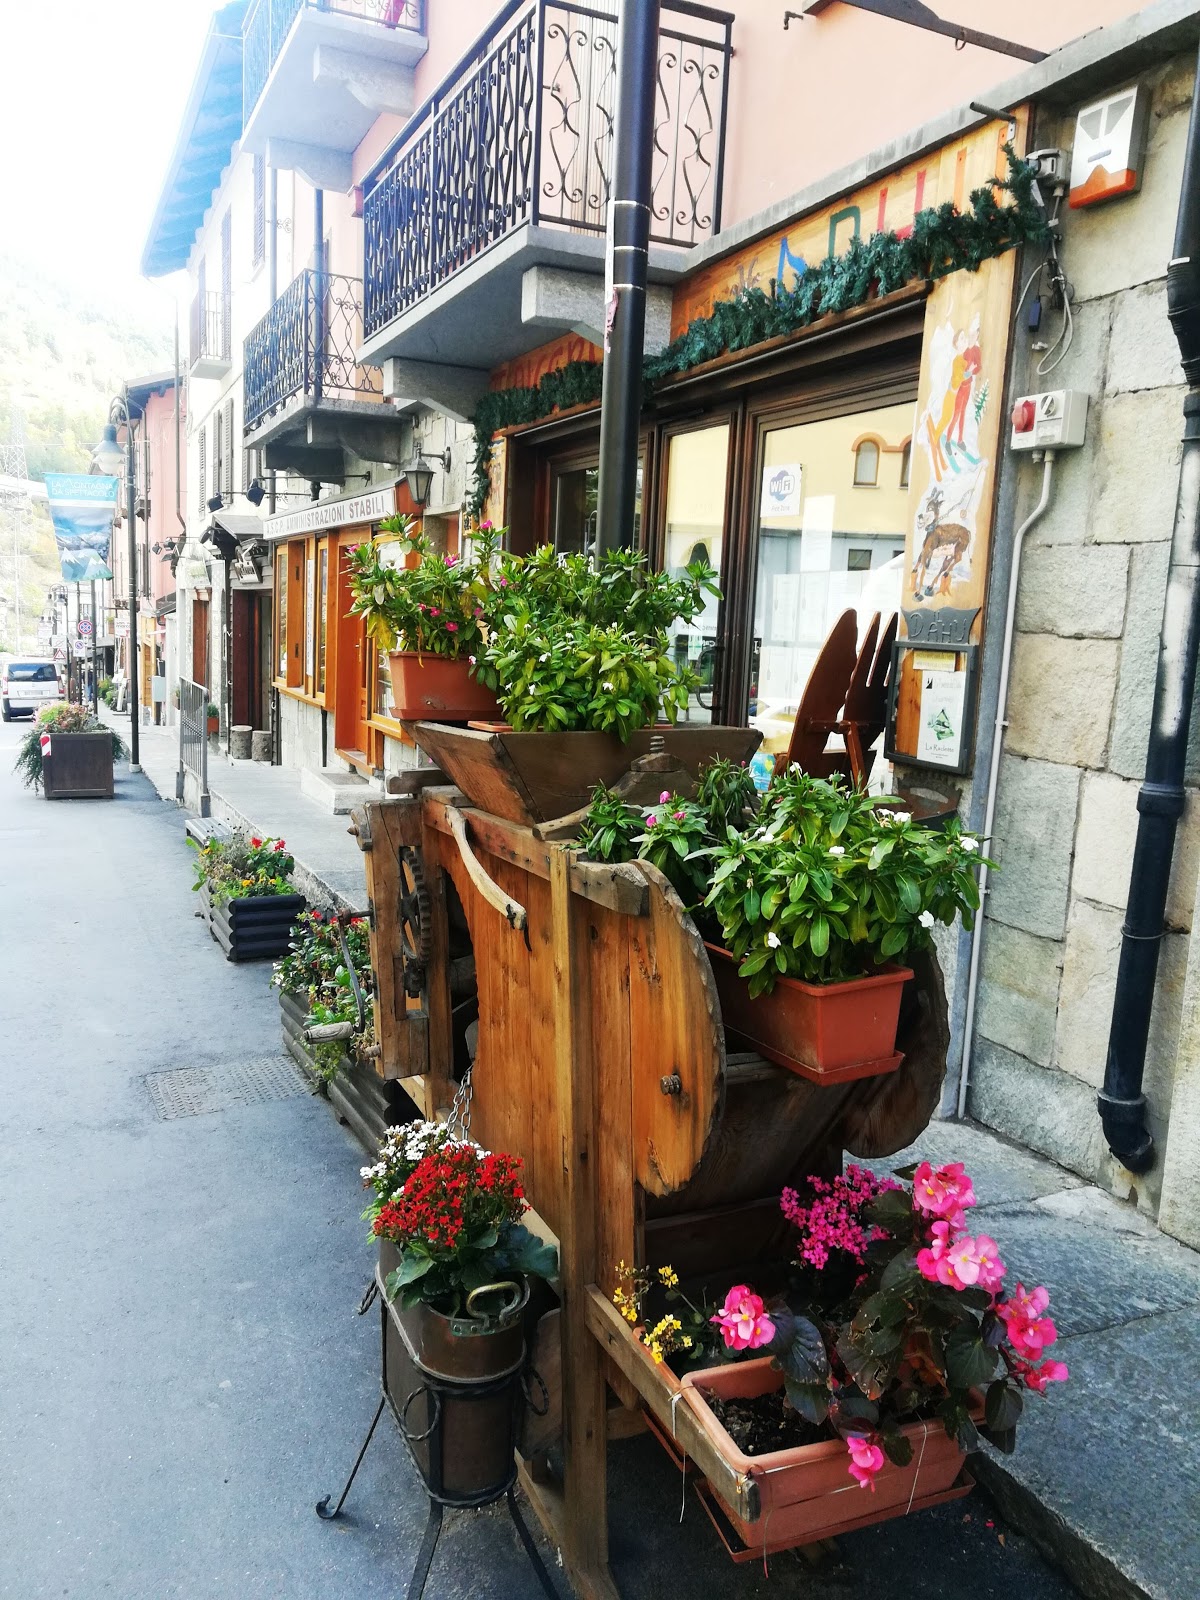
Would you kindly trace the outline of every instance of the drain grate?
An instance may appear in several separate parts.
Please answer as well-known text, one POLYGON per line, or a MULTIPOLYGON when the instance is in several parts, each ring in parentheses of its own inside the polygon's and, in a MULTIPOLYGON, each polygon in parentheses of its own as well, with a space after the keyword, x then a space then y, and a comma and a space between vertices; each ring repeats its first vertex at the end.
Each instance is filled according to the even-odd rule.
POLYGON ((310 1092, 308 1083, 289 1059, 272 1057, 255 1059, 247 1062, 190 1067, 148 1074, 144 1081, 158 1117, 166 1120, 210 1114, 238 1106, 273 1101, 310 1092))

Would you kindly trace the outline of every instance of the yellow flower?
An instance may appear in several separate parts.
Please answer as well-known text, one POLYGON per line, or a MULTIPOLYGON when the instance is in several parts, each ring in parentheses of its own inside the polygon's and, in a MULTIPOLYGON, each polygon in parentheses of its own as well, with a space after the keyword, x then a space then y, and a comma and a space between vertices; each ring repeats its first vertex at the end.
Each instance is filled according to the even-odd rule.
POLYGON ((624 1305, 619 1307, 621 1314, 628 1323, 635 1324, 637 1320, 637 1315, 636 1308, 631 1305, 624 1305))
POLYGON ((678 1286, 679 1280, 678 1275, 670 1265, 664 1265, 658 1269, 658 1275, 660 1282, 664 1287, 673 1289, 678 1286))

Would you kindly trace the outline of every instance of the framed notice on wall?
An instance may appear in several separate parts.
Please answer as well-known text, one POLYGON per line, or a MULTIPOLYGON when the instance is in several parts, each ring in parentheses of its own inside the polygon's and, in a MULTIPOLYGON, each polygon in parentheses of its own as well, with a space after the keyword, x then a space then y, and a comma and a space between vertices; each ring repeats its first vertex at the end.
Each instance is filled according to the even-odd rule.
POLYGON ((898 638, 894 646, 885 747, 887 759, 916 767, 961 775, 970 771, 974 748, 974 724, 977 694, 978 646, 966 639, 973 616, 968 616, 961 639, 898 638))

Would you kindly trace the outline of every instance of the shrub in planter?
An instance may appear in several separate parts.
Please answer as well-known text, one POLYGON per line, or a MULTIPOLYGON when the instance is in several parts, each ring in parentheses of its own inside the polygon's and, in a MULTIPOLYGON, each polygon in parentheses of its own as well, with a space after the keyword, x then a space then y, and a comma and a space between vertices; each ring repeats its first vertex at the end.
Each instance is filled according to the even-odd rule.
MULTIPOLYGON (((700 1371, 683 1378, 687 1400, 731 1461, 758 1456, 764 1511, 835 1493, 826 1472, 814 1473, 814 1462, 828 1464, 830 1440, 844 1442, 841 1471, 865 1489, 888 1486, 883 1504, 950 1487, 964 1454, 977 1446, 980 1433, 1003 1451, 1012 1451, 1026 1392, 1040 1393, 1068 1376, 1066 1366, 1046 1353, 1057 1339, 1045 1289, 1011 1285, 994 1239, 968 1230, 968 1210, 977 1202, 971 1180, 957 1162, 935 1169, 925 1161, 902 1183, 853 1166, 835 1180, 810 1179, 802 1192, 784 1189, 780 1207, 795 1230, 795 1268, 787 1295, 768 1303, 747 1284, 735 1285, 714 1318, 732 1358, 758 1353, 728 1377, 700 1371), (909 1471, 918 1460, 924 1480, 909 1471)), ((814 1518, 811 1508, 794 1514, 806 1537, 835 1527, 839 1512, 828 1506, 814 1518)), ((787 1523, 776 1520, 771 1535, 784 1533, 787 1523)))
POLYGON ((86 707, 63 702, 43 708, 22 737, 14 767, 25 786, 39 789, 43 781, 43 757, 41 740, 44 735, 50 735, 51 739, 79 734, 105 734, 110 738, 112 760, 122 759, 128 752, 121 736, 92 715, 86 707))
POLYGON ((295 864, 282 839, 247 837, 239 832, 226 839, 211 838, 201 846, 189 838, 188 844, 198 852, 193 890, 205 892, 210 930, 230 960, 279 957, 287 952, 293 921, 306 908, 303 896, 295 893, 290 880, 295 864))
POLYGON ((220 717, 219 708, 214 702, 208 702, 206 709, 206 730, 209 736, 220 733, 220 717))
POLYGON ((352 918, 344 929, 346 949, 367 1008, 365 1026, 358 1029, 358 1007, 339 937, 337 916, 320 910, 303 911, 294 922, 287 955, 276 962, 271 984, 305 1005, 305 1027, 349 1022, 356 1029, 347 1041, 315 1043, 311 1046, 316 1073, 326 1082, 336 1077, 345 1060, 364 1064, 374 1040, 373 1015, 369 1005, 373 987, 368 920, 362 917, 352 918))

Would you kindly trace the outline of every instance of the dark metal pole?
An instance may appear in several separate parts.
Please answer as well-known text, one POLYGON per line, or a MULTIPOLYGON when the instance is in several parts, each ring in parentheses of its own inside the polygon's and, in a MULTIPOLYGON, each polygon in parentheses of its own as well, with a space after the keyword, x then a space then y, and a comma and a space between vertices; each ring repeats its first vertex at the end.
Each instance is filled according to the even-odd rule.
POLYGON ((596 556, 633 544, 645 325, 659 0, 620 0, 618 31, 618 90, 613 179, 609 212, 605 352, 603 376, 596 556))
POLYGON ((96 599, 96 584, 94 578, 90 582, 90 601, 92 628, 91 639, 92 697, 93 714, 98 714, 98 702, 99 696, 98 689, 96 599))
POLYGON ((129 630, 128 639, 130 674, 130 767, 133 772, 140 771, 140 744, 139 671, 137 614, 138 608, 135 463, 134 428, 127 387, 124 396, 126 431, 126 511, 128 531, 127 547, 129 568, 129 630))
POLYGON ((1097 1105, 1110 1151, 1134 1173, 1146 1173, 1154 1163, 1156 1147, 1147 1125, 1143 1079, 1177 824, 1185 803, 1184 777, 1200 638, 1200 67, 1192 104, 1174 247, 1168 270, 1168 309, 1190 391, 1184 399, 1184 435, 1145 775, 1138 799, 1139 818, 1116 983, 1103 1087, 1097 1105))
MULTIPOLYGON (((77 653, 77 690, 76 703, 82 706, 84 701, 82 678, 82 657, 77 653)), ((81 607, 81 588, 80 583, 76 581, 76 636, 79 637, 79 621, 82 614, 81 607)))

